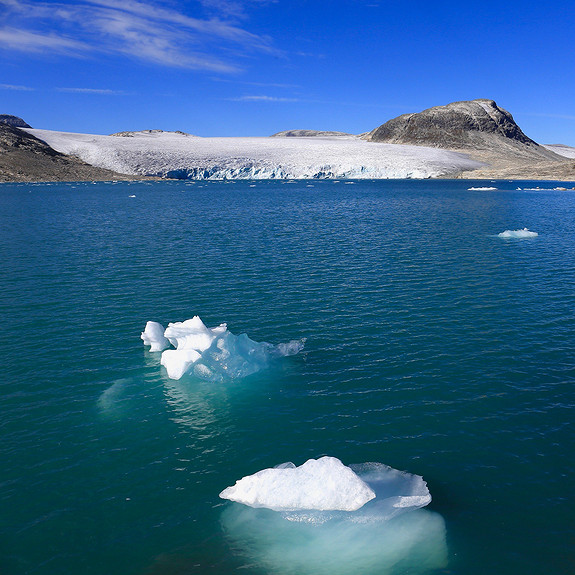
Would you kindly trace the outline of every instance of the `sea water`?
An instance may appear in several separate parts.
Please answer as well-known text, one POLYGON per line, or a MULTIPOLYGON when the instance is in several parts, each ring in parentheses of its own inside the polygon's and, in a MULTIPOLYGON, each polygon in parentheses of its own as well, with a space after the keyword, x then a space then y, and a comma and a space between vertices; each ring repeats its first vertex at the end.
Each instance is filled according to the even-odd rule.
POLYGON ((0 184, 0 296, 2 357, 0 439, 0 572, 4 575, 180 575, 192 573, 301 574, 566 574, 575 572, 575 545, 573 521, 575 338, 575 191, 557 190, 559 183, 446 181, 307 181, 0 184), (313 525, 285 520, 274 511, 251 509, 219 498, 219 492, 244 477, 289 460, 297 465, 328 454, 347 465, 377 462, 424 477, 433 500, 426 508, 401 515, 396 523, 313 525), (270 344, 306 339, 303 350, 245 378, 215 382, 188 375, 174 381, 139 338, 147 321, 178 322, 198 315, 211 328, 225 322, 232 333, 270 344), (501 232, 528 228, 538 236, 501 238, 501 232))

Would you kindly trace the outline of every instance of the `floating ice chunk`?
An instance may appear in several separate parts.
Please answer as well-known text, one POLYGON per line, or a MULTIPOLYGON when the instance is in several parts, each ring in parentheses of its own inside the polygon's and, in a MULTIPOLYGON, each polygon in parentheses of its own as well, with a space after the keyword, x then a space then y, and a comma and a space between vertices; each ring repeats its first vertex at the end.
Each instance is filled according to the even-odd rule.
POLYGON ((164 332, 162 325, 149 321, 142 336, 145 345, 151 345, 151 351, 160 351, 165 349, 161 357, 161 365, 165 366, 170 379, 179 379, 185 374, 189 373, 208 380, 220 381, 245 377, 268 367, 271 359, 296 354, 303 349, 305 339, 274 345, 264 342, 254 342, 245 333, 237 336, 228 331, 225 323, 210 329, 196 316, 183 322, 170 323, 164 332), (166 349, 171 344, 177 349, 166 349))
MULTIPOLYGON (((426 574, 446 567, 448 563, 445 522, 440 515, 420 508, 432 501, 425 481, 419 476, 396 470, 380 463, 367 463, 346 467, 336 459, 334 460, 353 473, 370 488, 375 495, 361 507, 351 511, 311 509, 275 512, 271 510, 236 504, 226 507, 222 514, 222 522, 226 535, 249 564, 279 575, 348 575, 352 573, 378 573, 387 575, 426 574)), ((284 498, 281 492, 274 492, 274 482, 266 481, 263 490, 273 498, 284 498)), ((297 468, 290 462, 268 471, 296 472, 307 464, 297 468)), ((311 490, 311 499, 322 498, 321 490, 314 484, 311 490)), ((342 482, 338 487, 342 500, 347 499, 346 485, 342 482)), ((295 490, 305 489, 305 484, 294 481, 291 486, 295 490)), ((259 473, 235 483, 238 488, 247 479, 257 478, 259 473)), ((335 458, 321 458, 317 463, 335 458)), ((220 496, 224 496, 232 488, 228 488, 220 496)))
POLYGON ((226 329, 225 323, 214 329, 207 328, 198 315, 192 318, 183 322, 169 323, 164 334, 171 344, 178 349, 194 349, 201 353, 209 348, 218 334, 223 333, 226 329))
POLYGON ((299 467, 291 467, 289 464, 274 468, 262 470, 253 475, 242 478, 233 486, 227 488, 220 493, 220 497, 258 508, 263 507, 278 511, 315 510, 326 511, 338 510, 345 511, 356 511, 376 496, 371 488, 337 458, 325 456, 317 460, 311 459, 299 467))
POLYGON ((179 379, 189 370, 190 366, 197 362, 201 358, 201 354, 197 351, 193 349, 168 349, 163 352, 161 358, 161 365, 167 368, 168 376, 172 379, 179 379))
POLYGON ((495 187, 471 187, 467 189, 469 190, 467 191, 493 191, 499 189, 495 187))
POLYGON ((498 234, 498 237, 503 238, 530 238, 539 236, 537 232, 530 231, 526 228, 519 230, 507 230, 498 234))
POLYGON ((160 323, 152 321, 148 321, 144 331, 141 335, 141 339, 144 341, 144 345, 149 345, 152 352, 158 351, 162 351, 169 347, 170 343, 168 339, 164 335, 164 328, 160 323))
POLYGON ((355 516, 352 520, 360 522, 383 521, 387 520, 406 511, 412 510, 427 506, 432 499, 426 483, 421 476, 416 475, 394 469, 381 463, 350 464, 350 468, 376 493, 376 499, 362 510, 361 516, 355 516))

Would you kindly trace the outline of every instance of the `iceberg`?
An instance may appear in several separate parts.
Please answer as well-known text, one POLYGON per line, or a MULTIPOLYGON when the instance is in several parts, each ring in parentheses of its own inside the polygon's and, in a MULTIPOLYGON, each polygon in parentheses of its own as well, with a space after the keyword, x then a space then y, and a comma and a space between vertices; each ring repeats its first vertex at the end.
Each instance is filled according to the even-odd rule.
POLYGON ((150 352, 162 351, 171 345, 169 341, 164 335, 164 329, 162 325, 157 322, 151 321, 147 321, 144 332, 143 331, 140 338, 144 341, 144 345, 150 345, 150 352))
POLYGON ((539 233, 531 231, 526 228, 519 230, 507 230, 498 234, 498 237, 503 238, 530 238, 537 237, 539 233))
POLYGON ((281 465, 275 468, 265 469, 237 481, 235 485, 227 488, 220 493, 220 497, 255 507, 265 507, 275 511, 318 510, 332 510, 355 511, 376 496, 371 488, 337 458, 325 456, 317 460, 311 459, 298 467, 290 463, 281 465))
POLYGON ((244 478, 222 492, 219 496, 239 501, 226 507, 221 514, 222 527, 233 550, 248 564, 279 575, 348 575, 352 573, 366 573, 396 575, 407 573, 421 575, 446 568, 448 563, 445 522, 439 514, 421 508, 431 502, 431 496, 423 477, 396 470, 381 463, 368 463, 346 466, 333 456, 311 461, 318 481, 308 483, 297 479, 298 471, 308 466, 309 462, 299 467, 289 463, 244 478), (367 499, 368 495, 350 477, 342 478, 352 472, 374 495, 359 507, 354 497, 355 489, 367 499), (336 503, 325 510, 325 498, 321 486, 328 487, 336 503), (294 477, 280 486, 281 471, 290 472, 294 477), (307 491, 304 495, 284 494, 288 486, 296 492, 307 491), (266 499, 268 508, 253 506, 252 501, 260 503, 266 499), (352 491, 348 493, 348 485, 352 485, 352 491))
POLYGON ((150 345, 150 351, 163 351, 160 362, 166 369, 169 378, 177 380, 187 374, 214 381, 221 381, 246 377, 268 367, 271 359, 297 354, 303 349, 305 340, 299 340, 273 345, 266 342, 255 342, 245 334, 236 336, 229 331, 225 323, 209 329, 197 315, 183 322, 169 323, 165 331, 161 324, 149 321, 141 337, 145 345, 150 345), (176 349, 167 349, 171 345, 176 349))
POLYGON ((221 492, 219 497, 257 508, 263 507, 283 513, 284 518, 293 521, 320 523, 332 520, 349 520, 355 522, 386 521, 399 514, 428 505, 431 501, 431 496, 423 477, 394 469, 381 463, 373 462, 346 466, 337 458, 325 456, 317 460, 311 459, 299 467, 290 462, 264 470, 243 478, 221 492))

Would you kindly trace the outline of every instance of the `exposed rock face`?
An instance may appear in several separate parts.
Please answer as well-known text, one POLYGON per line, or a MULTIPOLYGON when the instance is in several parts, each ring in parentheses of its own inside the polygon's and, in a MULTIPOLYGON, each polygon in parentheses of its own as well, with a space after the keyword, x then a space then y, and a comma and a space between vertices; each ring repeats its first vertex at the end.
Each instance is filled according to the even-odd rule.
POLYGON ((460 177, 473 178, 562 179, 571 179, 573 172, 573 162, 540 145, 525 135, 515 122, 511 114, 498 106, 493 100, 480 99, 476 100, 456 102, 443 106, 434 107, 419 113, 405 114, 391 120, 363 136, 366 140, 397 144, 406 144, 442 148, 465 153, 473 159, 483 163, 485 167, 469 172, 463 172, 460 177))
POLYGON ((37 181, 82 181, 99 180, 138 179, 133 176, 126 176, 107 170, 94 167, 74 157, 61 154, 42 141, 21 129, 5 123, 0 123, 0 182, 37 181))
POLYGON ((31 128, 31 126, 26 123, 22 118, 12 115, 4 114, 0 114, 0 124, 5 124, 10 125, 14 127, 21 128, 31 128))
POLYGON ((131 131, 124 131, 111 134, 111 136, 120 137, 135 137, 139 135, 158 135, 166 133, 167 134, 176 134, 184 136, 191 136, 191 134, 181 131, 166 131, 159 129, 149 129, 151 130, 131 131))
POLYGON ((327 131, 305 130, 288 130, 286 131, 282 131, 274 134, 269 137, 322 137, 345 136, 351 136, 351 134, 335 131, 327 131))
POLYGON ((493 100, 480 99, 471 101, 455 102, 447 105, 430 108, 419 113, 405 114, 391 120, 380 126, 364 137, 369 140, 379 142, 419 145, 453 149, 492 149, 497 145, 505 144, 514 146, 518 144, 535 149, 539 148, 538 144, 524 134, 514 120, 511 114, 498 106, 493 100))

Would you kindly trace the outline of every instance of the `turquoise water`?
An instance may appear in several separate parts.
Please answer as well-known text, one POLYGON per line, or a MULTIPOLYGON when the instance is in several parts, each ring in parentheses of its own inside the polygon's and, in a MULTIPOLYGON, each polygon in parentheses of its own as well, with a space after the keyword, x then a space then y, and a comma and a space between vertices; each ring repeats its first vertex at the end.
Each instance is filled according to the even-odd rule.
MULTIPOLYGON (((45 184, 4 184, 0 186, 0 341, 3 353, 0 432, 0 573, 8 575, 181 575, 191 573, 318 574, 333 554, 351 547, 331 573, 566 574, 575 572, 575 532, 573 524, 575 329, 575 192, 552 190, 560 183, 496 182, 494 191, 468 191, 484 181, 259 182, 172 182, 45 184), (432 495, 428 517, 444 521, 447 562, 440 566, 406 565, 400 544, 391 535, 358 528, 344 534, 320 531, 321 541, 267 515, 233 517, 242 510, 218 497, 220 491, 244 476, 285 461, 301 462, 327 454, 348 464, 375 461, 425 477, 432 495), (215 384, 190 377, 172 381, 139 338, 146 321, 182 321, 195 315, 211 327, 226 321, 231 332, 274 344, 306 337, 305 350, 243 380, 215 384), (525 227, 540 233, 535 239, 501 239, 497 233, 525 227), (515 190, 537 186, 550 189, 535 191, 515 190)), ((414 540, 432 553, 439 532, 425 525, 414 540)), ((415 527, 409 522, 397 528, 409 542, 415 527)))

